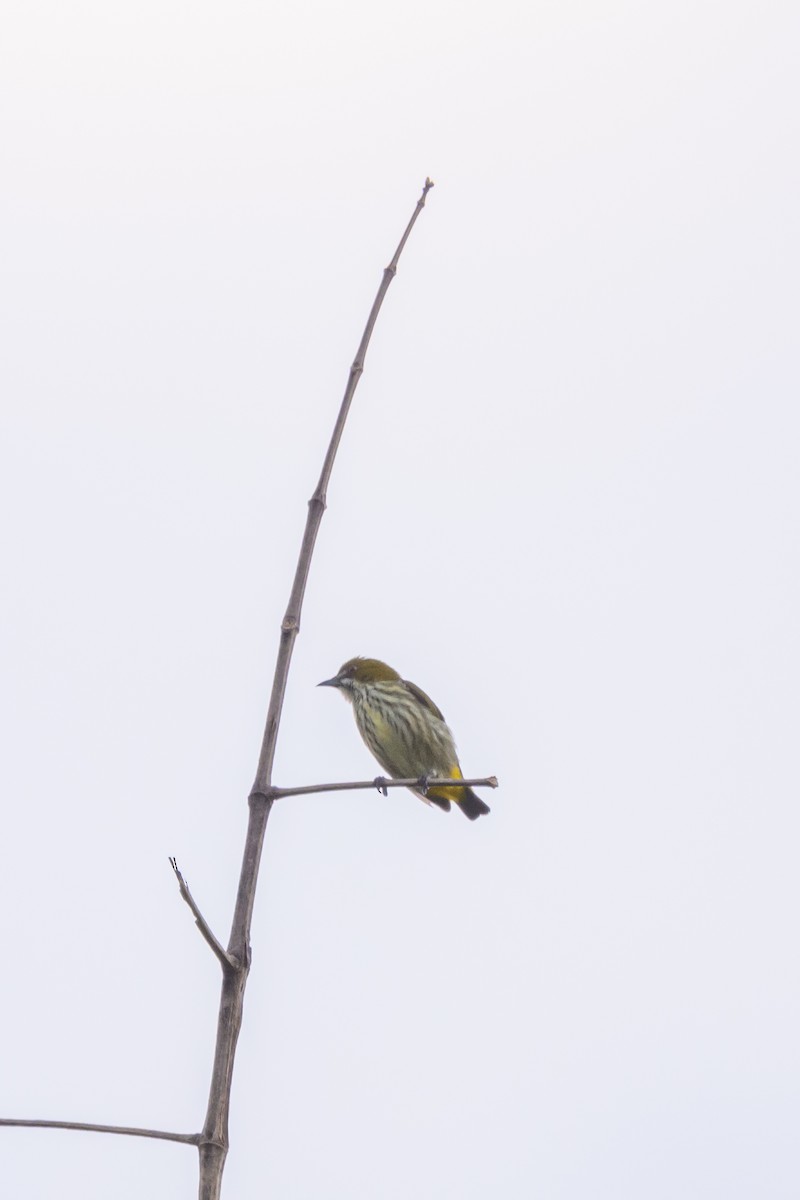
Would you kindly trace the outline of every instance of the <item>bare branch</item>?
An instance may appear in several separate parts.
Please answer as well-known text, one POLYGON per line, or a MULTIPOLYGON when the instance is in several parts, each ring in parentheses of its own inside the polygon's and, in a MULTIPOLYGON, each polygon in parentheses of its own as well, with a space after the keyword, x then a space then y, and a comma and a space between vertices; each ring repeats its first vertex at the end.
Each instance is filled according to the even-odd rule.
POLYGON ((219 1200, 222 1176, 229 1143, 228 1126, 235 1052, 242 1021, 244 995, 250 961, 250 931, 264 836, 272 804, 270 789, 276 743, 294 642, 299 631, 302 606, 317 534, 326 505, 327 487, 356 386, 361 375, 371 335, 388 287, 396 272, 399 258, 433 183, 426 179, 422 194, 380 284, 355 357, 316 488, 309 502, 307 519, 290 596, 282 624, 278 652, 259 759, 249 805, 249 821, 227 955, 235 967, 223 973, 215 1051, 207 1112, 199 1146, 200 1168, 199 1200, 219 1200))
POLYGON ((422 791, 434 785, 461 786, 498 786, 494 776, 483 780, 377 780, 365 782, 326 784, 284 789, 272 787, 271 776, 279 725, 294 642, 299 630, 303 600, 316 538, 326 504, 327 487, 354 393, 361 375, 371 335, 388 288, 395 275, 399 258, 433 184, 428 178, 390 264, 386 267, 354 360, 317 486, 309 502, 309 511, 288 606, 284 617, 265 729, 253 788, 249 799, 250 815, 228 950, 222 948, 196 904, 174 858, 169 860, 177 878, 181 895, 192 912, 200 932, 222 965, 223 977, 214 1061, 205 1123, 201 1134, 183 1134, 158 1130, 77 1122, 0 1118, 1 1127, 49 1128, 142 1137, 198 1146, 200 1161, 199 1200, 219 1200, 223 1170, 228 1150, 228 1123, 235 1052, 241 1026, 244 994, 250 963, 250 929, 264 835, 273 800, 281 796, 380 787, 385 792, 388 787, 412 786, 422 791))
POLYGON ((200 1134, 185 1134, 149 1129, 63 1121, 14 1119, 0 1118, 0 1127, 25 1127, 46 1128, 114 1134, 164 1140, 196 1146, 200 1144, 200 1134))
POLYGON ((181 896, 189 907, 195 917, 195 921, 203 937, 218 959, 224 971, 238 968, 239 963, 228 954, 216 938, 199 909, 178 866, 175 858, 170 856, 169 861, 178 881, 181 896))
POLYGON ((256 776, 252 791, 263 793, 270 782, 276 743, 287 677, 295 638, 299 631, 301 610, 312 557, 318 531, 327 501, 327 489, 335 459, 356 387, 363 371, 367 351, 376 320, 389 286, 396 273, 399 258, 433 184, 430 179, 426 179, 421 196, 391 261, 386 268, 351 368, 343 399, 326 454, 317 486, 309 502, 309 510, 291 594, 281 628, 281 638, 265 728, 256 776))
POLYGON ((477 779, 457 779, 432 777, 423 779, 389 779, 381 777, 368 781, 326 783, 284 788, 272 787, 264 800, 327 792, 376 789, 384 792, 389 788, 410 788, 414 790, 428 790, 435 787, 462 788, 488 787, 493 789, 499 787, 496 775, 477 779))

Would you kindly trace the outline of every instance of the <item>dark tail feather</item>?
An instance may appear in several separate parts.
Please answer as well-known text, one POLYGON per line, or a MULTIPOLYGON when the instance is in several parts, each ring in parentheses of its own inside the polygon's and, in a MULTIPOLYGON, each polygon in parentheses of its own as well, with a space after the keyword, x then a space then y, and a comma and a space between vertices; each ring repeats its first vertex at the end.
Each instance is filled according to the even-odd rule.
POLYGON ((471 820, 477 819, 480 815, 484 815, 490 812, 489 806, 471 789, 467 788, 459 789, 460 797, 457 802, 463 813, 471 820))

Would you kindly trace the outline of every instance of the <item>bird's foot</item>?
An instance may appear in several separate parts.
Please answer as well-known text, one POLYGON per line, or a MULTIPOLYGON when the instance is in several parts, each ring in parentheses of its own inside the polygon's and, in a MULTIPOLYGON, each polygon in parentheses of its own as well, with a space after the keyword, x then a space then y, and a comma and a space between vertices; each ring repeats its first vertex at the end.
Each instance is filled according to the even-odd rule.
POLYGON ((418 789, 423 796, 426 796, 433 773, 429 772, 420 777, 417 785, 418 789))
POLYGON ((383 776, 379 776, 374 779, 374 784, 377 789, 384 797, 388 797, 387 779, 383 776))

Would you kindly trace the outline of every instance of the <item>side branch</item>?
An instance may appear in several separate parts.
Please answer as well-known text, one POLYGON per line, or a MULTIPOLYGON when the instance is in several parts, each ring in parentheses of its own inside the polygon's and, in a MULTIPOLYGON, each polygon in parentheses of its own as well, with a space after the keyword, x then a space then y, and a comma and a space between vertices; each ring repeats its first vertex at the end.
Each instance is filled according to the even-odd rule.
POLYGON ((0 1118, 0 1127, 25 1127, 46 1128, 105 1133, 172 1141, 178 1143, 198 1146, 200 1141, 200 1134, 183 1134, 165 1131, 132 1127, 125 1127, 85 1123, 48 1120, 33 1120, 0 1118))
POLYGON ((239 966, 238 961, 224 949, 213 933, 194 900, 174 857, 170 857, 169 861, 176 876, 179 886, 180 894, 194 915, 196 923, 203 937, 218 959, 224 971, 236 970, 239 966))
POLYGON ((278 799, 284 797, 337 791, 377 789, 384 792, 390 788, 408 788, 424 790, 436 787, 461 788, 489 787, 493 789, 499 787, 496 775, 477 779, 426 778, 400 779, 388 779, 381 777, 368 781, 326 783, 284 788, 272 787, 264 799, 278 799))

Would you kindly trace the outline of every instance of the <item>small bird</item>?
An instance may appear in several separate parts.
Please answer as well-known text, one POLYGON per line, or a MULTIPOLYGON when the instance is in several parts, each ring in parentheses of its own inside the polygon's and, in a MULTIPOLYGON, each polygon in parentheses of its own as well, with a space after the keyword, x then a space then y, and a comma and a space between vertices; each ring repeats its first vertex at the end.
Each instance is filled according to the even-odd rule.
MULTIPOLYGON (((335 676, 317 685, 336 687, 352 704, 356 723, 362 738, 381 766, 394 778, 463 778, 452 734, 440 710, 420 687, 401 678, 395 670, 377 659, 356 657, 346 661, 335 676)), ((438 786, 426 790, 410 789, 422 799, 449 812, 452 800, 471 821, 491 810, 471 788, 438 786)))

